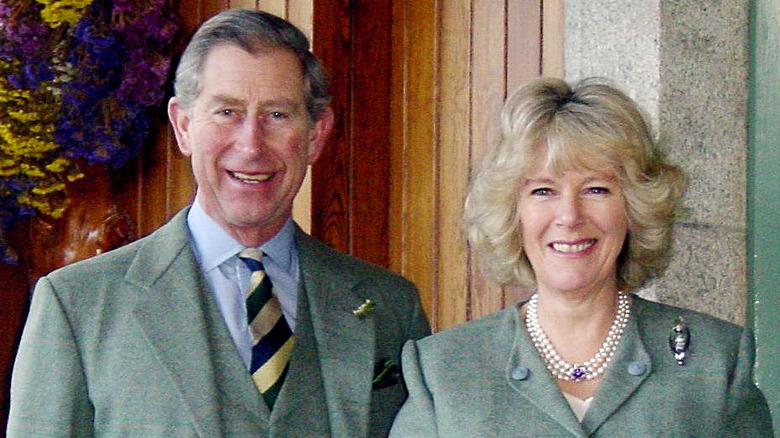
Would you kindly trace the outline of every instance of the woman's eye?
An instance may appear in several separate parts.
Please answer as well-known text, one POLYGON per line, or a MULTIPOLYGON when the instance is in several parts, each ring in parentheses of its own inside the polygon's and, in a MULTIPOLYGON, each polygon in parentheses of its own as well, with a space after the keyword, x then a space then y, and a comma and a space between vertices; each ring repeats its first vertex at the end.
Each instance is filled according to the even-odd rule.
POLYGON ((218 111, 218 114, 222 116, 231 116, 235 114, 235 111, 231 109, 222 109, 218 111))
POLYGON ((552 191, 550 188, 542 187, 540 188, 536 188, 532 189, 530 193, 531 193, 532 196, 546 196, 550 195, 552 191))
POLYGON ((588 193, 595 194, 607 194, 611 193, 610 189, 606 187, 592 187, 588 188, 588 193))

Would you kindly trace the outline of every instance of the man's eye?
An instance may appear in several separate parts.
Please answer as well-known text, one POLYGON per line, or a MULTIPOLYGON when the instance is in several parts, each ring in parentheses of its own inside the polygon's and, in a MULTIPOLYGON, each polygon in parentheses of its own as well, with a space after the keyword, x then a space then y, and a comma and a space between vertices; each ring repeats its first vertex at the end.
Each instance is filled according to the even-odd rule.
POLYGON ((270 113, 270 117, 274 119, 283 119, 287 118, 287 114, 279 111, 273 111, 270 113))

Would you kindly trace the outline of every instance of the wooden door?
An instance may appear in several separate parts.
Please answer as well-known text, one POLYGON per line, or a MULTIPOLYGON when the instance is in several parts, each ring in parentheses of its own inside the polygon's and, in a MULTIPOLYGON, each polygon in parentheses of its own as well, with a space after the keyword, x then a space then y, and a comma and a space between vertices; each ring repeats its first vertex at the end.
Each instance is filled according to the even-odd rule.
POLYGON ((524 81, 540 75, 563 76, 563 21, 562 0, 398 0, 393 3, 393 75, 391 108, 390 249, 390 266, 416 283, 421 291, 423 303, 435 329, 439 330, 492 313, 519 299, 527 291, 505 290, 485 282, 478 273, 461 231, 460 220, 469 177, 495 133, 498 111, 508 92, 524 81))

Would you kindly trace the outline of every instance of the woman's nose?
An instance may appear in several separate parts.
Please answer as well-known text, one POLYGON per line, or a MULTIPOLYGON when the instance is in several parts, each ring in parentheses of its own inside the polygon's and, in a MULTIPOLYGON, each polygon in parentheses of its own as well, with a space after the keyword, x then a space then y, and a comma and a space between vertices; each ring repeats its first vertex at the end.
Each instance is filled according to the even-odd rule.
POLYGON ((559 199, 556 214, 556 224, 565 227, 574 227, 581 224, 583 221, 582 200, 577 196, 566 194, 559 199))

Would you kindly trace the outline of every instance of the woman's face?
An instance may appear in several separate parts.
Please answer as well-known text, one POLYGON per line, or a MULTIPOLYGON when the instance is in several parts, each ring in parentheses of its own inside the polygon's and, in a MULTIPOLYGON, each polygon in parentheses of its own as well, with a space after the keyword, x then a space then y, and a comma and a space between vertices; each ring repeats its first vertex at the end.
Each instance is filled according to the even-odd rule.
POLYGON ((626 239, 628 228, 623 191, 613 173, 590 171, 567 171, 558 176, 544 170, 532 171, 521 186, 518 204, 518 210, 525 252, 533 268, 539 291, 592 293, 617 287, 617 260, 626 239))

